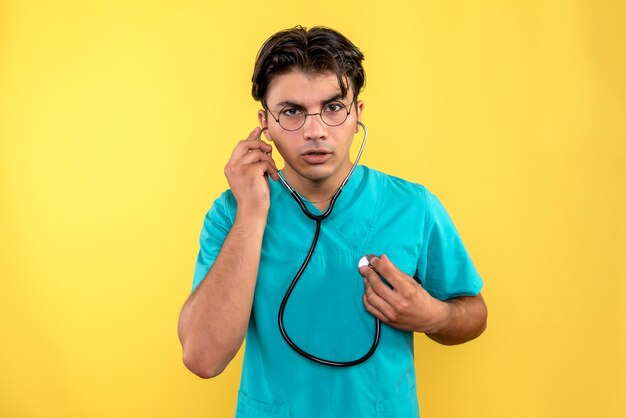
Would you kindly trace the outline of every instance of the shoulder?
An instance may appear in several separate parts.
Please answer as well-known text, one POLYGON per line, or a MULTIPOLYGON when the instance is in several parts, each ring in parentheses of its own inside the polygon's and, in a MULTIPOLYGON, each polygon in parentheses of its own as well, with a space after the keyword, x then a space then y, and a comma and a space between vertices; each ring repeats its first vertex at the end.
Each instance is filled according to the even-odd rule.
POLYGON ((414 182, 373 169, 363 165, 364 175, 364 181, 376 183, 379 187, 382 195, 388 198, 418 200, 426 204, 429 198, 432 193, 422 184, 414 182))
POLYGON ((226 189, 217 197, 216 202, 218 201, 222 204, 230 206, 235 205, 236 205, 236 201, 232 192, 230 189, 226 189))

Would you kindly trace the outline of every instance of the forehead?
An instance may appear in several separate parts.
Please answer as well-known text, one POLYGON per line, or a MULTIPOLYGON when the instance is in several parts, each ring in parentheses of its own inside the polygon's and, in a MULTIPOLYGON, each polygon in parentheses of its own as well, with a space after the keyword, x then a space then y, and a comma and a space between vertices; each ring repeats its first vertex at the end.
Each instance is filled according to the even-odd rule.
POLYGON ((334 96, 341 95, 341 91, 336 74, 331 72, 315 73, 309 73, 301 71, 293 71, 282 74, 273 77, 268 86, 266 97, 266 102, 269 107, 278 103, 287 101, 306 105, 318 105, 323 102, 334 96))

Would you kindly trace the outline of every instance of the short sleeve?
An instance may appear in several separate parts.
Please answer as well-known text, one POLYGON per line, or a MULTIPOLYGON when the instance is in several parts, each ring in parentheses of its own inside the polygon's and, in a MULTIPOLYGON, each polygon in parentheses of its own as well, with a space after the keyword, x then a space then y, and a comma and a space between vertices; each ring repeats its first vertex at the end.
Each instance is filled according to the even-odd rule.
POLYGON ((481 292, 483 282, 474 265, 464 245, 460 236, 449 215, 437 197, 424 187, 425 197, 425 207, 423 244, 418 263, 417 274, 424 288, 434 297, 440 300, 445 300, 460 296, 474 296, 481 292))
POLYGON ((195 266, 192 287, 192 293, 203 280, 217 257, 225 239, 231 228, 234 220, 231 214, 231 203, 234 199, 230 191, 225 191, 214 201, 212 206, 205 216, 199 240, 200 247, 195 266))

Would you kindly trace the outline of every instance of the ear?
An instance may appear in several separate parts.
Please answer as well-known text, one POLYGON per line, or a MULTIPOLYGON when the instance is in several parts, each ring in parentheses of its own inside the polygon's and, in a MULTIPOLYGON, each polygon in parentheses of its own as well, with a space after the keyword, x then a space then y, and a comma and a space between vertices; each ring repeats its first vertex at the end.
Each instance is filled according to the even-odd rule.
MULTIPOLYGON (((361 121, 363 109, 364 109, 364 103, 362 100, 358 100, 355 107, 356 107, 357 114, 356 112, 357 120, 357 121, 361 121)), ((356 124, 355 133, 358 133, 360 125, 358 124, 356 124)))
MULTIPOLYGON (((268 126, 267 114, 267 110, 261 109, 260 109, 257 114, 259 122, 262 128, 267 128, 268 126)), ((266 138, 268 141, 272 141, 272 138, 269 129, 264 129, 264 134, 266 138)))

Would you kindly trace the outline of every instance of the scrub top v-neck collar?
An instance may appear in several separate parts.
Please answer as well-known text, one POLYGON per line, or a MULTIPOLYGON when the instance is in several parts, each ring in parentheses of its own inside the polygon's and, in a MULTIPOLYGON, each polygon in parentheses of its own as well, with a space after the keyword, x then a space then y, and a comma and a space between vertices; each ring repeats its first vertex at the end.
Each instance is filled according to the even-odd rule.
MULTIPOLYGON (((337 200, 331 214, 328 216, 333 217, 334 213, 342 211, 353 199, 357 188, 363 177, 363 166, 357 165, 354 169, 350 178, 344 187, 337 200)), ((296 190, 308 210, 314 215, 320 215, 325 211, 322 211, 318 208, 309 200, 300 194, 298 190, 296 190)), ((297 204, 283 184, 279 180, 274 182, 278 187, 280 194, 285 194, 289 197, 293 204, 297 206, 297 204)), ((282 175, 283 170, 279 170, 282 175)), ((329 203, 332 196, 328 200, 329 203)))

